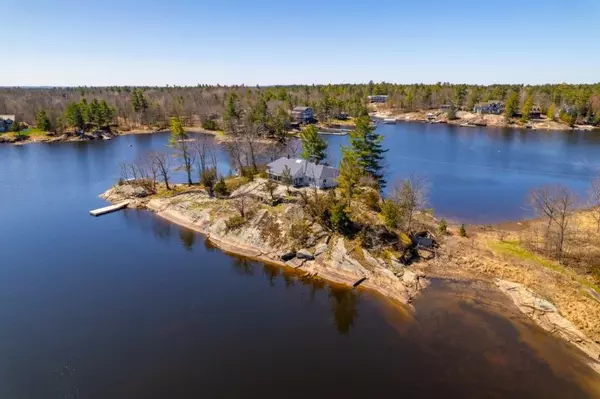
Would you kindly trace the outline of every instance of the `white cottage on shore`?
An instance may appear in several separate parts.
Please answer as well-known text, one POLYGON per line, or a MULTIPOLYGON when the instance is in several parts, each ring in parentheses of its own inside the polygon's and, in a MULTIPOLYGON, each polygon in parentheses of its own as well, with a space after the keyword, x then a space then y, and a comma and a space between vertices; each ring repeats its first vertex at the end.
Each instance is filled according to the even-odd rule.
POLYGON ((337 177, 340 175, 338 169, 328 166, 320 165, 301 159, 282 157, 272 162, 267 165, 267 171, 270 178, 277 181, 281 181, 287 167, 292 180, 292 185, 297 187, 308 186, 315 186, 321 189, 330 188, 337 186, 337 177))

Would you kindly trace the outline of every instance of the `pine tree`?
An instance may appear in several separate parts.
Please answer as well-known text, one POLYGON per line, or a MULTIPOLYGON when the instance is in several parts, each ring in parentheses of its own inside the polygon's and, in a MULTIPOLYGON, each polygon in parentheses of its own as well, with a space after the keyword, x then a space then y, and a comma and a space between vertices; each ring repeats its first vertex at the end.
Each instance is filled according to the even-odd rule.
POLYGON ((71 103, 67 105, 67 106, 64 112, 63 118, 67 125, 68 126, 79 130, 83 129, 85 124, 84 119, 81 108, 79 103, 71 103))
POLYGON ((39 129, 43 131, 50 131, 51 129, 51 125, 49 117, 48 117, 46 112, 43 108, 36 116, 36 127, 39 129))
POLYGON ((356 127, 350 134, 350 142, 352 147, 364 172, 372 177, 378 182, 380 189, 385 188, 386 181, 384 177, 383 169, 384 153, 389 150, 383 148, 381 144, 384 137, 374 131, 376 130, 371 125, 370 119, 366 115, 356 119, 356 127))
POLYGON ((22 129, 21 124, 16 120, 14 120, 10 127, 10 131, 17 133, 19 133, 22 129))
POLYGON ((533 101, 532 96, 528 95, 523 105, 521 112, 522 113, 521 120, 524 122, 528 120, 533 106, 533 101))
POLYGON ((346 199, 349 204, 352 198, 353 197, 361 179, 364 175, 364 170, 359 161, 358 154, 349 147, 342 147, 342 159, 340 163, 340 167, 338 179, 338 186, 342 194, 346 199))
POLYGON ((102 116, 100 110, 100 104, 97 99, 94 98, 90 103, 88 109, 88 122, 96 126, 97 129, 100 129, 102 122, 102 116))
POLYGON ((231 93, 227 95, 225 107, 223 114, 223 119, 225 126, 226 131, 232 134, 236 133, 237 126, 239 122, 242 115, 239 109, 238 104, 238 97, 235 92, 231 92, 231 93))
POLYGON ((546 114, 549 120, 555 120, 556 118, 556 106, 553 102, 548 108, 547 112, 546 114))
POLYGON ((102 127, 107 127, 112 121, 114 117, 115 111, 114 109, 107 104, 105 100, 100 101, 99 113, 102 124, 102 127))
POLYGON ((511 118, 517 113, 519 102, 518 96, 517 92, 513 91, 509 96, 506 102, 505 107, 505 116, 507 119, 511 118))
POLYGON ((183 127, 183 123, 179 117, 172 117, 170 123, 171 134, 170 143, 178 152, 178 157, 181 158, 183 168, 186 172, 189 187, 193 184, 191 179, 194 159, 189 143, 187 141, 187 135, 183 127))
POLYGON ((300 133, 300 137, 302 144, 303 149, 301 154, 304 159, 314 162, 318 164, 326 158, 327 143, 319 136, 317 128, 313 125, 311 125, 306 128, 300 133))

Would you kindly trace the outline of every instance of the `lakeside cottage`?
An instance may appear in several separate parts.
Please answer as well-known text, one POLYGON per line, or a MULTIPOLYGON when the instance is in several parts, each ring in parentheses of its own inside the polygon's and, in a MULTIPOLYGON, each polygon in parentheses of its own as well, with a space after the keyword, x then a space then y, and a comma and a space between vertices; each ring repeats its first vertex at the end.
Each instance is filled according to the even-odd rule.
POLYGON ((296 187, 311 186, 322 189, 327 188, 331 188, 337 186, 337 178, 339 174, 338 169, 328 166, 320 165, 301 159, 282 157, 268 164, 267 169, 268 177, 276 181, 281 182, 286 169, 288 169, 292 180, 292 185, 296 187))
POLYGON ((540 106, 536 105, 534 105, 531 110, 529 114, 529 119, 539 119, 541 118, 542 110, 540 106))
POLYGON ((4 132, 9 131, 11 127, 15 120, 15 115, 0 115, 0 133, 4 132))
POLYGON ((314 113, 311 107, 297 106, 291 112, 291 116, 293 121, 301 123, 309 123, 313 122, 314 118, 314 113))
POLYGON ((473 112, 477 113, 488 114, 494 114, 499 115, 504 112, 504 102, 497 100, 490 100, 490 101, 478 103, 473 107, 473 112))
POLYGON ((387 95, 372 95, 368 96, 368 101, 371 103, 386 103, 388 99, 389 96, 387 95))

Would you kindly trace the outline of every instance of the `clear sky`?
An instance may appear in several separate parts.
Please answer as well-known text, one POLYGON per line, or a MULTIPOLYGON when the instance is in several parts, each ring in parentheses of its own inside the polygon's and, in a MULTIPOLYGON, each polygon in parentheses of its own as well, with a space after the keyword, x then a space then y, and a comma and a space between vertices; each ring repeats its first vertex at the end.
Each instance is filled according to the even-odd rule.
POLYGON ((0 86, 29 85, 167 85, 224 84, 359 83, 371 80, 404 83, 448 81, 455 83, 544 83, 548 82, 589 83, 600 81, 600 0, 431 0, 427 1, 349 0, 342 1, 236 0, 147 0, 0 0, 3 16, 0 25, 4 59, 0 64, 0 86))

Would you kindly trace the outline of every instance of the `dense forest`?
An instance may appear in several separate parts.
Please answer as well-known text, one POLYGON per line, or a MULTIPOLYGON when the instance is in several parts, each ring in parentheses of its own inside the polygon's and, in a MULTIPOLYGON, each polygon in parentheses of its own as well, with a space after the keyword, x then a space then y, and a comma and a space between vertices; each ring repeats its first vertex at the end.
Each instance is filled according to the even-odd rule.
POLYGON ((312 106, 318 120, 325 120, 343 112, 355 117, 364 113, 368 94, 388 94, 388 101, 383 107, 405 111, 433 109, 445 104, 451 104, 455 110, 471 110, 476 103, 491 100, 505 101, 508 112, 515 114, 528 107, 539 106, 543 113, 552 117, 562 112, 574 121, 600 124, 600 83, 573 85, 566 84, 528 85, 493 85, 487 86, 441 83, 431 85, 419 84, 405 85, 369 82, 368 84, 348 84, 303 86, 297 85, 261 87, 233 86, 157 87, 82 87, 60 88, 0 88, 0 114, 15 114, 18 121, 30 125, 42 124, 50 129, 60 132, 69 129, 103 127, 118 125, 120 129, 132 129, 142 127, 168 127, 170 117, 179 116, 186 125, 200 123, 207 128, 228 130, 221 125, 228 108, 234 104, 242 113, 258 106, 274 118, 278 113, 281 117, 296 105, 312 106))

